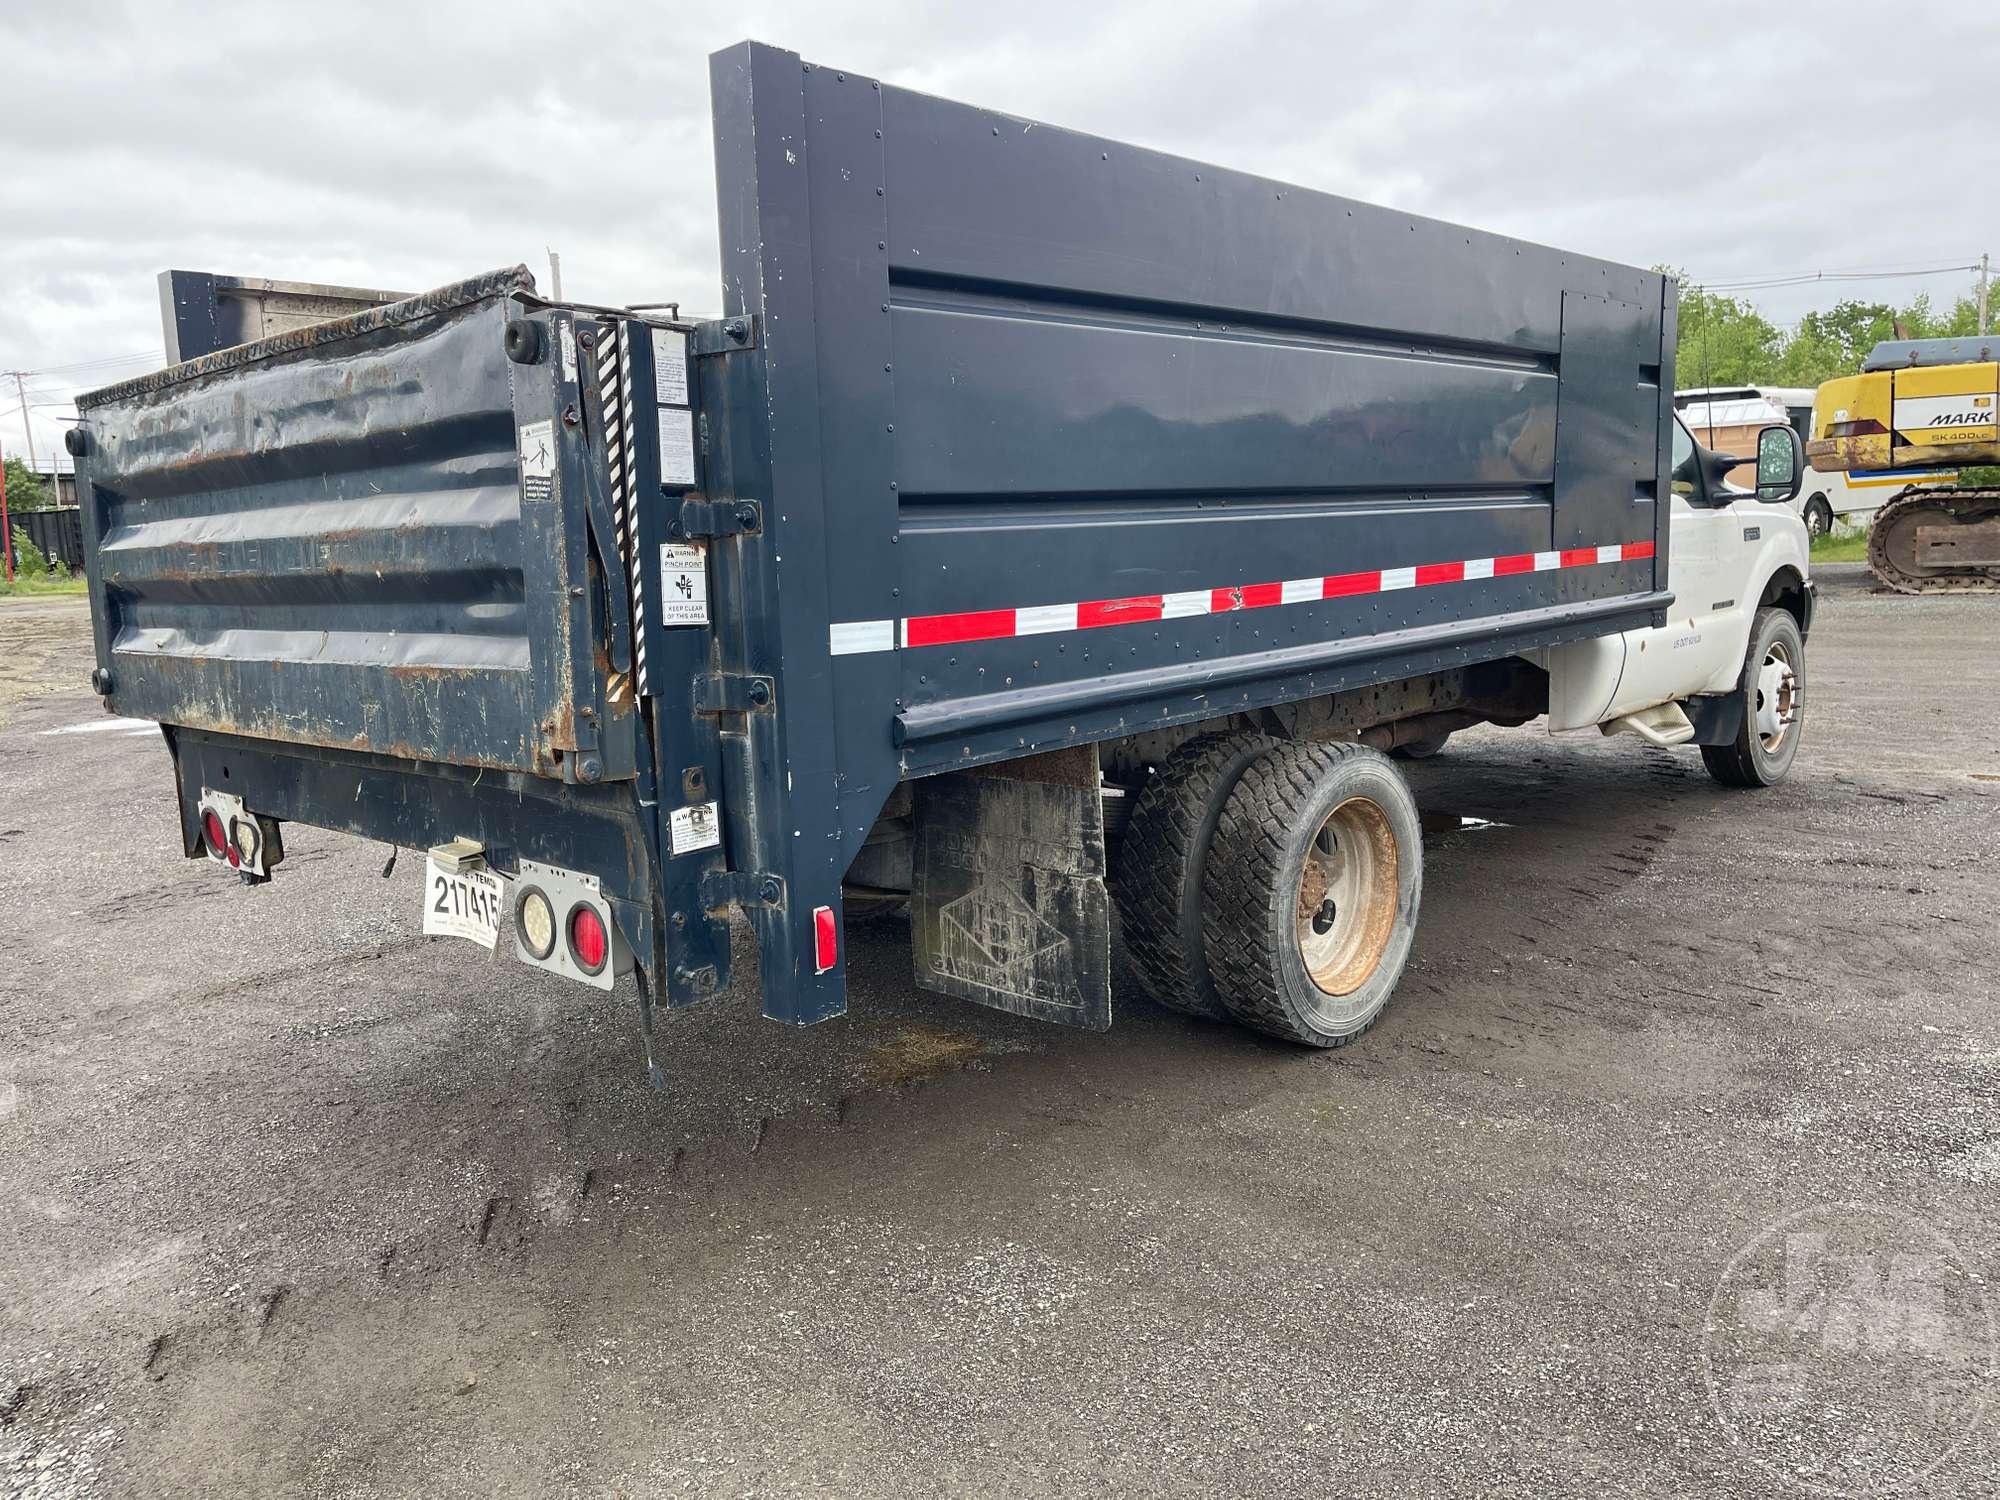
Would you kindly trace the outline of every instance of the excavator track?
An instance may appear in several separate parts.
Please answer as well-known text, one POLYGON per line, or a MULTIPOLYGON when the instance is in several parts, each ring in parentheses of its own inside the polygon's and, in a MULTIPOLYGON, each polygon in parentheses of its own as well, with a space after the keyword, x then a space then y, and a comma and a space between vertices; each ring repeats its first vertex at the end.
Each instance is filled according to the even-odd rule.
POLYGON ((2000 592, 2000 487, 1954 489, 1913 487, 1900 492, 1878 510, 1868 538, 1868 563, 1875 576, 1889 588, 1908 594, 2000 592))

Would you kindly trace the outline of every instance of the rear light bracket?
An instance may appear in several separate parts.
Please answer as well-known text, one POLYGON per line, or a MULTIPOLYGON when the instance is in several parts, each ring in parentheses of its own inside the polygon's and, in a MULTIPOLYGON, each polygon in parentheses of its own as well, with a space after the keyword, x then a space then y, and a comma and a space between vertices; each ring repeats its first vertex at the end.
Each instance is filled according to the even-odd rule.
POLYGON ((250 883, 269 880, 271 867, 282 859, 283 850, 276 820, 251 813, 241 798, 229 793, 204 788, 196 809, 196 831, 204 855, 213 862, 229 866, 250 883), (238 858, 232 863, 227 855, 211 847, 205 832, 206 816, 215 813, 238 858))
POLYGON ((549 900, 556 929, 552 951, 545 957, 537 957, 526 944, 517 918, 514 931, 517 956, 524 962, 602 990, 613 990, 617 977, 633 969, 633 954, 615 919, 610 900, 603 894, 598 877, 520 858, 510 894, 510 910, 517 913, 529 890, 540 890, 549 900), (611 951, 607 962, 594 974, 573 959, 569 944, 569 917, 579 904, 595 909, 609 937, 611 951))

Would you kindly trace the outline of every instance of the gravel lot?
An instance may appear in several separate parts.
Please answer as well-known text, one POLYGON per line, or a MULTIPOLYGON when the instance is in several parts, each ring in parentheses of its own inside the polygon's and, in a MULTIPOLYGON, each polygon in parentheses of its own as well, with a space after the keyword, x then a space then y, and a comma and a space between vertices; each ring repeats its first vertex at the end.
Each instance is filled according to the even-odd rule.
MULTIPOLYGON (((762 1023, 747 988, 668 1024, 669 1094, 644 1087, 630 985, 606 996, 419 932, 419 866, 345 837, 297 828, 275 884, 247 891, 177 853, 164 748, 70 685, 0 707, 9 788, 0 817, 0 1202, 0 1468, 16 1494, 1260 1494, 1764 1495, 1780 1486, 1718 1418, 1703 1354, 1712 1298, 1733 1256, 1790 1213, 1856 1201, 1917 1218, 1960 1253, 1949 1351, 1973 1395, 1996 1393, 1975 1317, 2000 1263, 2000 1075, 1994 851, 2000 838, 2000 598, 1895 599, 1834 568, 1811 646, 1810 727, 1792 782, 1766 794, 1715 787, 1692 752, 1522 730, 1469 733, 1415 775, 1432 832, 1424 922, 1401 994, 1361 1045, 1317 1055, 1159 1012, 1121 983, 1119 1022, 1103 1037, 1056 1031, 916 991, 895 934, 856 937, 850 1016, 806 1033, 762 1023)), ((1939 1437, 1920 1381, 1875 1380, 1866 1424, 1779 1453, 1788 1474, 1865 1493, 1924 1469, 1907 1494, 1994 1494, 2000 1412, 1939 1437)), ((81 607, 37 601, 36 642, 73 643, 72 684, 90 664, 81 607)))

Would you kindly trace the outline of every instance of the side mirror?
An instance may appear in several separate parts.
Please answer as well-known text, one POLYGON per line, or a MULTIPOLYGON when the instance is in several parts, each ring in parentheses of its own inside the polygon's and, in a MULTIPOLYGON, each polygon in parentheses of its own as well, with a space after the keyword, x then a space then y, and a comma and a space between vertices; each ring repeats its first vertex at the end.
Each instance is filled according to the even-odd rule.
POLYGON ((1762 503, 1789 503, 1800 493, 1804 466, 1802 445, 1796 430, 1789 425, 1771 425, 1759 430, 1757 447, 1756 497, 1762 503))

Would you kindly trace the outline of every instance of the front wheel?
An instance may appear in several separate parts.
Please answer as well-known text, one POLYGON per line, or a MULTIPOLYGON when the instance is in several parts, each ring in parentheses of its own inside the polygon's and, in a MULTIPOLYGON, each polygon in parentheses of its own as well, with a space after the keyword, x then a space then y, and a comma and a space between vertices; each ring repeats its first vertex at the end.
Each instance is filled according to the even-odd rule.
POLYGON ((1756 613, 1739 689, 1743 699, 1742 722, 1732 743, 1701 747, 1705 768, 1719 783, 1737 787, 1761 787, 1776 784, 1789 772, 1803 734, 1805 703, 1804 641, 1795 618, 1782 608, 1766 607, 1756 613))
POLYGON ((1361 1035, 1381 1014, 1402 972, 1414 936, 1422 884, 1421 834, 1416 804, 1402 776, 1385 754, 1357 744, 1287 743, 1268 749, 1242 773, 1218 820, 1203 877, 1202 924, 1208 961, 1220 998, 1240 1022, 1284 1039, 1314 1047, 1335 1047, 1361 1035))
POLYGON ((1823 496, 1814 495, 1805 505, 1802 515, 1809 537, 1824 537, 1832 531, 1834 516, 1830 506, 1823 496))

